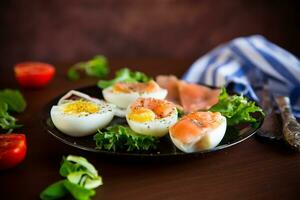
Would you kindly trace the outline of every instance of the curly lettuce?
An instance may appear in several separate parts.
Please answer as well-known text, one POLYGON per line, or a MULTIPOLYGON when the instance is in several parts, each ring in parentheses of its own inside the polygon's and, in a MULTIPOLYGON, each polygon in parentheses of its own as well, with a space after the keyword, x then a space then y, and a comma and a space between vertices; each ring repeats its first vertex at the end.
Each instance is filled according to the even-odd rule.
POLYGON ((254 123, 258 120, 253 115, 253 113, 259 113, 264 116, 263 110, 258 106, 257 106, 255 102, 249 100, 243 96, 235 95, 230 96, 226 91, 227 90, 223 87, 219 96, 219 102, 210 108, 209 111, 215 112, 219 112, 224 116, 227 118, 227 123, 230 127, 231 126, 247 122, 250 123, 254 123))
POLYGON ((134 82, 147 82, 151 80, 152 79, 145 74, 141 72, 135 71, 131 71, 127 68, 123 68, 119 70, 118 70, 115 75, 115 78, 111 80, 100 80, 97 85, 101 88, 103 89, 108 87, 114 84, 114 83, 121 82, 131 83, 134 82))
POLYGON ((68 73, 67 71, 67 76, 69 80, 75 81, 79 79, 80 79, 80 73, 84 72, 87 75, 96 77, 101 78, 105 77, 109 74, 109 70, 107 58, 105 56, 101 55, 98 55, 87 61, 83 62, 76 63, 76 64, 69 68, 68 73))
POLYGON ((94 139, 96 142, 96 148, 101 149, 112 151, 113 151, 123 150, 131 152, 130 151, 138 150, 145 151, 153 149, 156 149, 158 140, 157 138, 151 136, 141 135, 136 133, 131 129, 127 126, 118 125, 114 125, 109 127, 108 127, 103 131, 99 131, 94 135, 94 139))

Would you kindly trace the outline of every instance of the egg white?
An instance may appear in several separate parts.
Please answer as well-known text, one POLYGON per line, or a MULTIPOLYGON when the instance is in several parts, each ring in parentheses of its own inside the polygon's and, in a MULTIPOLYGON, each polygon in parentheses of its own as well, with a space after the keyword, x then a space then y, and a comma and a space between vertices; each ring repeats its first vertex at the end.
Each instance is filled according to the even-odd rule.
POLYGON ((126 117, 127 109, 123 108, 122 108, 115 106, 114 110, 114 114, 115 116, 123 118, 126 117))
POLYGON ((176 108, 174 108, 172 112, 166 117, 158 119, 155 119, 151 121, 143 122, 139 122, 129 119, 130 110, 130 106, 128 106, 126 117, 127 122, 131 129, 140 134, 145 135, 157 137, 162 137, 168 133, 170 127, 176 123, 178 119, 178 114, 176 108))
POLYGON ((62 111, 64 107, 67 103, 58 105, 51 108, 50 115, 55 127, 65 134, 75 137, 80 137, 89 135, 95 133, 97 129, 101 129, 105 127, 110 123, 114 116, 114 106, 110 104, 106 103, 102 101, 98 101, 97 105, 98 105, 100 109, 99 112, 86 115, 81 115, 69 114, 62 111))
POLYGON ((220 143, 224 136, 226 131, 227 125, 226 119, 224 116, 220 116, 219 120, 218 121, 219 125, 215 128, 211 129, 208 129, 207 132, 197 138, 194 139, 193 142, 185 144, 183 143, 179 140, 173 137, 172 133, 170 128, 170 137, 175 146, 182 151, 186 153, 196 152, 199 151, 206 150, 214 148, 220 143))
POLYGON ((73 96, 77 96, 79 98, 84 99, 91 102, 98 103, 105 102, 96 98, 94 98, 84 93, 74 90, 70 90, 70 91, 60 98, 57 105, 60 105, 71 101, 73 101, 68 99, 73 96))
POLYGON ((159 99, 165 99, 167 95, 167 90, 165 89, 160 88, 157 90, 153 92, 145 92, 141 93, 137 92, 125 93, 117 92, 113 91, 113 86, 106 88, 102 91, 104 99, 108 102, 113 104, 120 108, 125 108, 125 109, 133 102, 138 98, 141 97, 149 98, 148 97, 159 99))

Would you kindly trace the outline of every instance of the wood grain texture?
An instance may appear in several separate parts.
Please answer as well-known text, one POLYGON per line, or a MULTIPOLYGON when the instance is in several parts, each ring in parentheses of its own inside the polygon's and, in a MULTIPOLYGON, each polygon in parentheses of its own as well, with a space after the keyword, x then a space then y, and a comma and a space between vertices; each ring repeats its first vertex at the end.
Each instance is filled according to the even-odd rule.
MULTIPOLYGON (((98 188, 95 199, 108 200, 130 199, 147 200, 162 199, 166 200, 187 199, 250 199, 299 199, 300 171, 300 155, 289 150, 281 144, 268 143, 262 142, 253 137, 233 147, 217 152, 182 160, 151 162, 112 159, 95 154, 82 151, 65 145, 43 130, 40 120, 41 110, 46 103, 58 95, 71 89, 88 85, 94 84, 97 80, 88 78, 75 82, 70 82, 64 77, 68 65, 57 65, 58 72, 53 82, 46 88, 39 90, 22 90, 29 104, 26 112, 17 116, 25 126, 21 131, 27 133, 28 145, 28 153, 25 161, 14 169, 0 172, 0 189, 1 199, 38 199, 38 195, 46 186, 55 181, 61 179, 58 172, 62 156, 71 154, 85 156, 96 166, 104 180, 104 185, 98 188)), ((174 73, 180 77, 192 60, 170 60, 124 59, 120 60, 112 59, 111 66, 113 71, 123 65, 132 66, 151 75, 174 73)), ((0 88, 11 87, 17 87, 16 81, 14 80, 12 70, 8 68, 0 69, 0 88)))
POLYGON ((74 0, 54 0, 50 1, 30 0, 1 0, 0 7, 0 21, 1 25, 0 34, 0 53, 1 63, 10 66, 17 62, 25 60, 38 60, 52 62, 61 62, 87 59, 99 53, 109 57, 130 58, 142 57, 149 58, 197 58, 223 42, 228 41, 236 37, 257 34, 261 34, 299 56, 300 56, 299 23, 299 1, 289 0, 285 1, 275 0, 233 0, 229 1, 219 0, 210 1, 186 0, 74 0))

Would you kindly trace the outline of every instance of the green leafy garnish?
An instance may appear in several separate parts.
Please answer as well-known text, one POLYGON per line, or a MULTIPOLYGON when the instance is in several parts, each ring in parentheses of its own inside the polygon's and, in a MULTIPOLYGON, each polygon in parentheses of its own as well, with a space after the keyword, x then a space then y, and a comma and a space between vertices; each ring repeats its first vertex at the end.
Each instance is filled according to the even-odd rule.
POLYGON ((182 118, 185 114, 183 109, 178 107, 177 108, 176 107, 177 111, 178 118, 182 118))
POLYGON ((80 75, 78 71, 77 72, 76 68, 70 68, 67 73, 67 77, 71 80, 74 81, 80 79, 80 75))
POLYGON ((5 130, 13 130, 13 129, 21 127, 22 125, 16 123, 17 119, 10 115, 10 112, 21 112, 25 110, 26 106, 26 102, 24 98, 21 93, 17 90, 6 89, 0 91, 0 128, 4 129, 5 130))
POLYGON ((95 190, 91 189, 87 189, 76 184, 72 183, 68 181, 64 181, 64 185, 65 187, 76 200, 90 200, 92 196, 94 196, 96 194, 95 190))
POLYGON ((81 165, 77 163, 74 163, 65 159, 64 158, 60 168, 59 172, 61 176, 66 177, 70 174, 74 172, 81 171, 85 171, 85 168, 81 165))
POLYGON ((67 77, 71 80, 78 80, 80 77, 80 72, 84 72, 86 75, 93 76, 100 78, 102 78, 108 75, 109 71, 107 58, 101 55, 98 55, 96 56, 90 60, 84 62, 80 62, 74 65, 69 69, 67 73, 67 77))
POLYGON ((8 111, 11 112, 17 112, 19 113, 24 111, 26 107, 26 102, 24 98, 20 92, 21 91, 16 90, 7 89, 0 91, 0 101, 6 103, 8 106, 8 111))
POLYGON ((77 168, 76 170, 76 166, 80 166, 86 170, 84 171, 87 171, 95 177, 99 176, 98 175, 98 173, 94 166, 90 163, 88 162, 86 158, 77 156, 69 155, 65 161, 63 162, 67 162, 73 164, 73 167, 69 168, 74 170, 70 172, 74 172, 83 171, 82 169, 78 170, 77 168))
POLYGON ((68 190, 65 188, 64 184, 65 180, 61 180, 59 181, 54 183, 49 186, 40 194, 40 198, 44 200, 50 200, 59 199, 64 197, 69 194, 68 190))
POLYGON ((132 82, 147 82, 151 80, 152 79, 145 74, 141 72, 135 71, 131 71, 127 68, 122 68, 115 73, 115 78, 111 80, 100 80, 97 85, 101 88, 103 89, 108 87, 114 84, 114 83, 121 82, 131 83, 132 82))
POLYGON ((5 103, 0 101, 0 126, 1 128, 6 130, 18 128, 22 127, 22 125, 16 123, 16 118, 15 118, 8 113, 8 105, 5 103))
POLYGON ((253 123, 257 121, 257 119, 256 118, 252 116, 252 114, 257 112, 262 114, 264 116, 263 110, 260 107, 256 106, 255 102, 251 101, 248 101, 248 99, 242 96, 237 95, 229 96, 224 87, 223 87, 219 96, 219 102, 209 109, 210 111, 215 112, 219 112, 224 116, 227 118, 227 124, 230 126, 236 125, 241 123, 248 122, 253 123))
POLYGON ((68 157, 64 158, 60 168, 60 175, 67 178, 57 182, 49 186, 39 195, 42 200, 50 200, 59 199, 64 197, 68 195, 72 195, 74 199, 79 200, 90 200, 91 197, 95 195, 95 188, 102 185, 102 180, 101 176, 99 176, 97 171, 94 166, 90 163, 85 158, 78 156, 69 155, 68 157))
POLYGON ((99 131, 94 135, 94 139, 96 142, 96 148, 100 149, 116 151, 120 151, 124 150, 129 151, 140 150, 145 151, 153 149, 156 149, 158 140, 157 138, 150 136, 142 135, 138 134, 131 129, 127 126, 118 125, 114 125, 109 127, 108 127, 103 131, 99 131))

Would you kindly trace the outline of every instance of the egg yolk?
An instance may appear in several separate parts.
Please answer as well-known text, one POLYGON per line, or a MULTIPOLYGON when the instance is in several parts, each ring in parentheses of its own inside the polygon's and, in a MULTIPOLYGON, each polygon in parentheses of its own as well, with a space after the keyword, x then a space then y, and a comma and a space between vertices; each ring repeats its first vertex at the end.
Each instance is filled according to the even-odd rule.
POLYGON ((94 103, 82 100, 78 100, 71 102, 64 106, 63 112, 69 114, 90 114, 99 112, 100 109, 99 106, 94 103))
POLYGON ((136 108, 132 109, 131 113, 128 116, 129 119, 133 121, 139 122, 143 122, 152 121, 154 120, 156 116, 154 112, 151 110, 146 108, 140 107, 141 108, 136 108))

